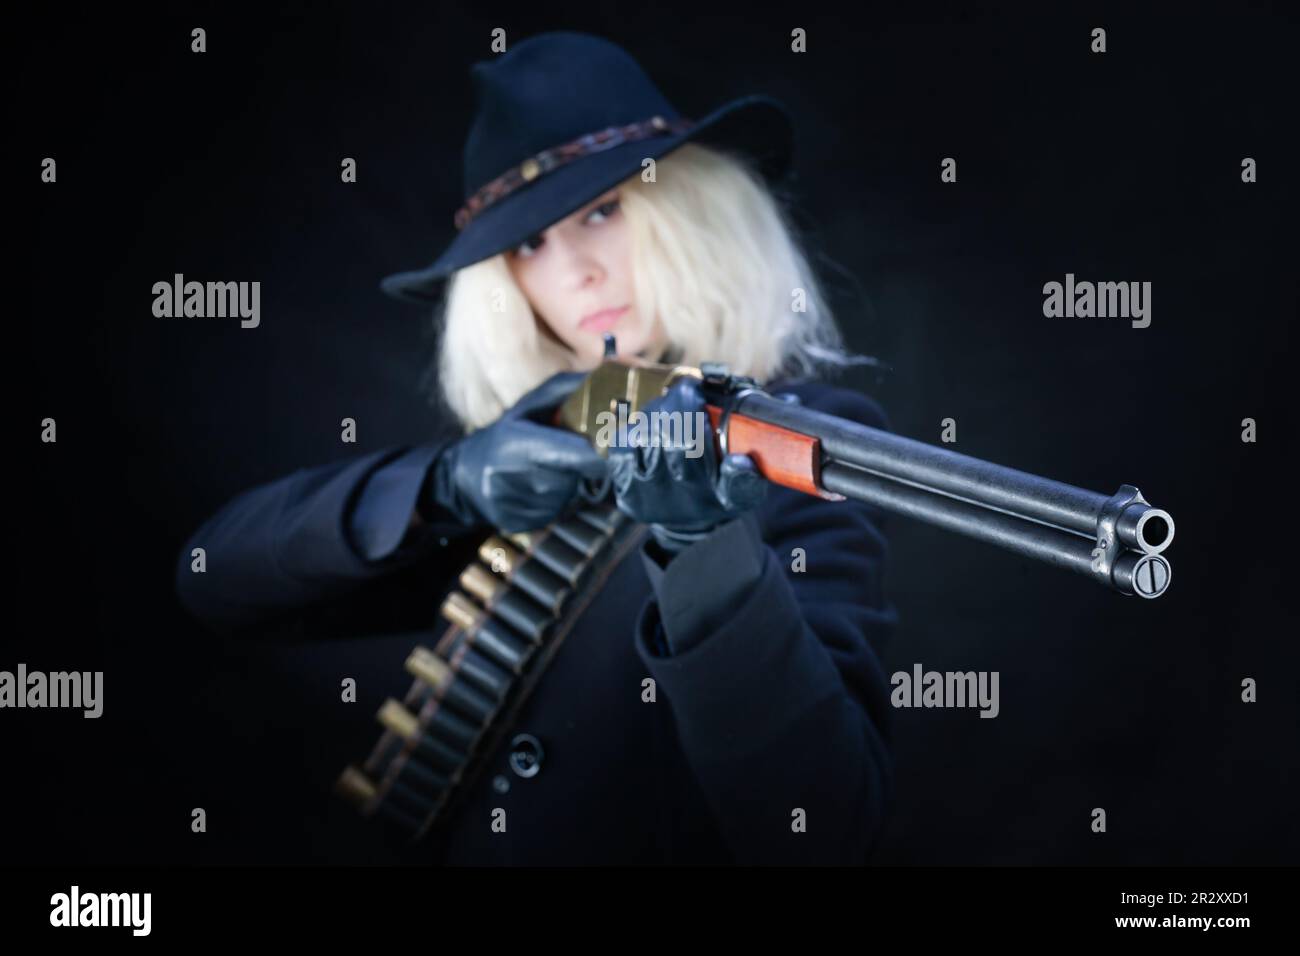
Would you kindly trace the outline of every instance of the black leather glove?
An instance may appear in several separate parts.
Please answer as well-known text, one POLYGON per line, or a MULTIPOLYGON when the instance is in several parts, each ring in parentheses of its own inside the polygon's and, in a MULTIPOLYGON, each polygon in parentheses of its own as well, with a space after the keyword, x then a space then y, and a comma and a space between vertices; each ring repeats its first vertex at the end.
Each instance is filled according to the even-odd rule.
POLYGON ((485 523, 506 532, 533 530, 545 526, 562 514, 574 498, 585 492, 589 498, 603 497, 608 481, 607 464, 584 436, 550 425, 554 411, 587 375, 582 372, 564 372, 554 375, 521 398, 496 421, 447 447, 432 465, 423 491, 425 509, 441 507, 468 526, 485 523))
POLYGON ((671 556, 708 534, 715 527, 756 507, 765 498, 767 482, 747 455, 731 454, 719 460, 715 437, 698 380, 684 377, 672 385, 666 394, 645 405, 642 412, 672 412, 701 426, 677 427, 678 444, 668 447, 669 432, 662 426, 658 436, 633 447, 612 445, 609 452, 610 471, 618 508, 636 520, 648 524, 658 546, 671 556), (694 438, 695 446, 687 445, 686 438, 694 438))

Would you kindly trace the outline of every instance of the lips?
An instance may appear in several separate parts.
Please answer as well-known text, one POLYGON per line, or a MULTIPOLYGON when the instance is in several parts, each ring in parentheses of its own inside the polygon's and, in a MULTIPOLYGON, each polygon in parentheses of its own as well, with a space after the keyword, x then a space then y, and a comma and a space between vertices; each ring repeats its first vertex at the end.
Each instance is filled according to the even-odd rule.
POLYGON ((590 331, 601 332, 608 330, 627 312, 630 307, 626 305, 622 307, 603 310, 588 315, 581 320, 579 324, 580 328, 590 331))

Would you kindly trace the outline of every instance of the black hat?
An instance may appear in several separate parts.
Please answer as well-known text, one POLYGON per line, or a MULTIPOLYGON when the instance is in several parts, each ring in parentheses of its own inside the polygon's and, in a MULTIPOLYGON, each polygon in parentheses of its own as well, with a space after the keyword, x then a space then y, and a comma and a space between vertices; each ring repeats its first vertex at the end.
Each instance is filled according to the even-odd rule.
POLYGON ((523 40, 500 57, 475 64, 471 71, 478 107, 462 153, 465 203, 455 216, 456 237, 432 264, 423 269, 391 275, 381 281, 382 291, 396 299, 423 304, 435 301, 442 281, 456 270, 503 252, 534 236, 641 169, 643 159, 660 157, 691 140, 747 154, 769 181, 779 179, 790 168, 793 137, 791 119, 781 103, 764 95, 746 96, 718 107, 696 122, 680 115, 626 50, 599 37, 567 31, 546 33, 523 40))

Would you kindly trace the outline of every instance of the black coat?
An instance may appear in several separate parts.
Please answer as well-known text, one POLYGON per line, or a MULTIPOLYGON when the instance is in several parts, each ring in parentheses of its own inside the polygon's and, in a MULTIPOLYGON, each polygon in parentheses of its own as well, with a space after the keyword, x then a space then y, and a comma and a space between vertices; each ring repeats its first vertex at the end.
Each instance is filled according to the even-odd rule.
MULTIPOLYGON (((531 733, 545 747, 541 770, 525 780, 509 770, 509 733, 477 779, 463 807, 430 844, 434 860, 448 863, 865 862, 881 827, 893 784, 888 746, 889 686, 880 659, 897 617, 882 588, 887 551, 879 508, 851 501, 833 502, 770 485, 765 503, 752 514, 724 525, 674 559, 663 573, 644 550, 624 558, 571 632, 519 715, 514 731, 531 733), (661 621, 673 656, 656 656, 651 642, 661 621), (492 832, 493 808, 506 809, 506 833, 492 832), (657 683, 657 702, 641 699, 646 676, 657 683), (804 810, 805 832, 792 829, 796 808, 804 810), (794 570, 794 549, 803 549, 804 570, 794 570), (499 776, 510 783, 505 794, 492 785, 499 776)), ((421 478, 441 445, 396 448, 299 472, 236 497, 196 532, 180 554, 176 584, 184 606, 207 625, 240 635, 311 640, 369 634, 351 671, 371 702, 401 696, 410 682, 401 665, 413 644, 434 645, 419 629, 439 629, 437 607, 482 538, 452 526, 425 526, 417 540, 403 539, 421 478), (205 548, 206 572, 191 572, 191 548, 205 548)), ((879 405, 860 394, 819 382, 799 381, 779 386, 812 408, 880 428, 889 426, 879 405)), ((372 743, 379 727, 358 707, 355 720, 372 743)), ((369 747, 346 758, 359 764, 369 747)))

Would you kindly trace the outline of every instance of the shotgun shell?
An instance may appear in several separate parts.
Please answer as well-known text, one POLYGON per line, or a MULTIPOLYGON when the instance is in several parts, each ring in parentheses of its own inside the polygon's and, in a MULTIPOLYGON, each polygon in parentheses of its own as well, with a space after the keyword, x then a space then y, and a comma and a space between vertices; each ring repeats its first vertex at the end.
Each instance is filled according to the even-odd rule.
POLYGON ((516 542, 527 551, 529 558, 537 561, 571 586, 576 584, 586 567, 586 562, 580 553, 553 535, 541 535, 533 533, 517 533, 509 536, 510 540, 516 542))
POLYGON ((537 561, 527 559, 502 539, 494 536, 486 540, 479 550, 479 557, 496 572, 504 575, 507 579, 541 606, 554 618, 559 616, 565 601, 572 592, 564 581, 537 561))
POLYGON ((430 736, 420 729, 418 718, 393 698, 388 698, 381 707, 378 716, 380 723, 414 745, 418 753, 435 767, 448 773, 454 779, 466 761, 467 755, 430 736))
POLYGON ((575 518, 555 523, 552 529, 554 534, 581 554, 587 559, 591 559, 604 544, 605 534, 579 518, 575 518))
MULTIPOLYGON (((452 681, 444 695, 444 699, 459 710, 465 710, 455 695, 459 686, 476 692, 480 697, 486 695, 493 709, 503 700, 511 685, 510 674, 473 648, 473 633, 457 628, 447 630, 439 644, 438 651, 447 661, 457 679, 452 681)), ((476 713, 470 712, 469 716, 478 721, 476 713)))
POLYGON ((471 594, 477 597, 491 615, 501 619, 534 643, 540 642, 553 620, 546 610, 478 563, 465 569, 459 580, 462 586, 471 594))
POLYGON ((464 595, 454 591, 443 603, 443 616, 457 625, 471 640, 472 645, 490 659, 512 673, 519 674, 534 649, 530 643, 501 621, 495 619, 491 610, 485 611, 464 595))

